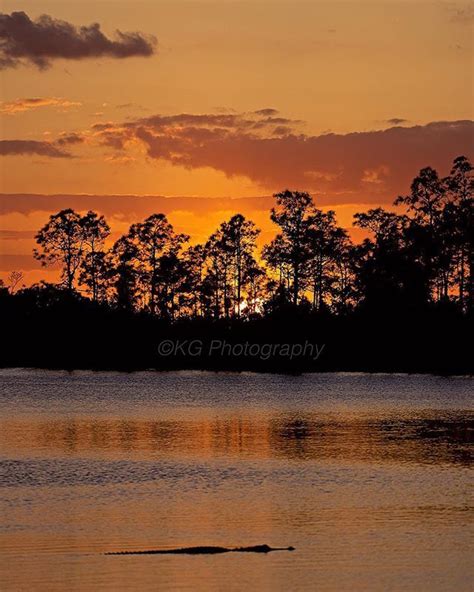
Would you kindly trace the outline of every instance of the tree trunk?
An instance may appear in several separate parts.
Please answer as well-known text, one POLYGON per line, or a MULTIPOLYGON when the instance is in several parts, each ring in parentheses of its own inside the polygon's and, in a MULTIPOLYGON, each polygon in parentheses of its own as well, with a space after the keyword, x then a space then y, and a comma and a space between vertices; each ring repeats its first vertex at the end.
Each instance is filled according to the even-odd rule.
POLYGON ((67 283, 67 287, 69 291, 72 291, 73 287, 73 274, 72 267, 71 258, 70 254, 68 254, 66 260, 66 269, 67 283))
POLYGON ((460 265, 459 288, 459 301, 460 307, 463 312, 464 309, 464 295, 465 273, 465 258, 464 247, 461 247, 460 261, 460 265))
POLYGON ((240 317, 240 312, 241 290, 241 264, 240 255, 238 256, 237 267, 237 315, 239 319, 240 317))
POLYGON ((293 279, 294 279, 293 286, 293 302, 296 307, 298 303, 299 285, 299 268, 298 264, 294 264, 293 279))

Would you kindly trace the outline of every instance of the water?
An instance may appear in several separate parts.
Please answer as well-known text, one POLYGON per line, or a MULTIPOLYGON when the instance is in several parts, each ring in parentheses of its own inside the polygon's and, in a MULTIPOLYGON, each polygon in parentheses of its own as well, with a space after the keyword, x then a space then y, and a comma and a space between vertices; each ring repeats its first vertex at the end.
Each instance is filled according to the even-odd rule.
POLYGON ((0 446, 1 522, 0 589, 5 590, 63 591, 134 590, 279 591, 472 590, 472 493, 469 488, 472 475, 473 380, 466 378, 348 374, 289 376, 197 373, 110 373, 4 370, 0 372, 0 446), (296 546, 296 551, 264 555, 236 554, 216 556, 105 556, 103 552, 202 545, 240 546, 266 543, 272 546, 296 546))

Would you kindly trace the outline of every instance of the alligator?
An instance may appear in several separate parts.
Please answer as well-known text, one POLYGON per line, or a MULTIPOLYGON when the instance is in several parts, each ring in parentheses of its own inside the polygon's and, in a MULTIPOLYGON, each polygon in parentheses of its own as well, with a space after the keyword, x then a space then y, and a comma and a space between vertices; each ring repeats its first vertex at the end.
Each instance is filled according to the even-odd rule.
POLYGON ((161 554, 190 554, 194 555, 199 554, 216 554, 232 552, 242 552, 265 553, 276 551, 292 551, 296 549, 292 546, 286 547, 279 547, 273 548, 265 544, 264 545, 230 548, 218 546, 203 546, 187 547, 172 549, 158 549, 135 551, 118 551, 105 553, 105 555, 138 555, 161 554))

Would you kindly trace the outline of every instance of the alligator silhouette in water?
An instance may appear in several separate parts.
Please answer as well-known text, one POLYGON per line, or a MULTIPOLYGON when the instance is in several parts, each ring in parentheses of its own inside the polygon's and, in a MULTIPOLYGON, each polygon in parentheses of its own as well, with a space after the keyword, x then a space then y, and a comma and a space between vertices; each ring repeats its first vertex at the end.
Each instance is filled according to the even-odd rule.
POLYGON ((293 546, 273 548, 265 544, 266 545, 260 545, 245 547, 229 548, 217 546, 204 546, 188 547, 173 549, 163 549, 134 551, 127 551, 107 552, 106 555, 138 555, 161 554, 216 554, 232 552, 242 552, 265 553, 276 551, 292 551, 296 549, 293 546))

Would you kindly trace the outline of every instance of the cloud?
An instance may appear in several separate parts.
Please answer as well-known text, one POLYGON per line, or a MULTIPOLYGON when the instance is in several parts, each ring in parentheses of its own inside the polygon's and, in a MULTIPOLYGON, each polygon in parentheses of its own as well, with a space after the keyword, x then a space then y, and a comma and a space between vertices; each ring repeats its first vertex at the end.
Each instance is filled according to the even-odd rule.
POLYGON ((127 165, 136 162, 136 158, 132 156, 116 154, 111 155, 105 158, 105 162, 116 164, 121 166, 123 165, 127 165))
POLYGON ((187 169, 212 168, 230 177, 245 176, 268 192, 288 187, 316 192, 323 203, 390 203, 399 193, 407 191, 411 180, 421 168, 430 165, 442 171, 449 167, 453 159, 460 154, 473 155, 474 121, 437 122, 409 127, 392 127, 386 130, 337 134, 306 135, 298 131, 299 122, 281 117, 269 116, 265 113, 244 114, 198 114, 156 115, 119 124, 108 122, 97 124, 93 129, 103 143, 120 151, 126 151, 141 143, 150 159, 161 160, 187 169))
POLYGON ((81 102, 70 101, 63 98, 48 97, 44 98, 20 98, 12 101, 0 102, 0 114, 12 115, 39 108, 52 106, 60 108, 62 110, 77 106, 81 106, 81 102))
POLYGON ((0 156, 19 155, 36 155, 54 158, 72 158, 72 155, 60 149, 50 142, 29 140, 0 140, 0 156))
POLYGON ((13 68, 19 65, 31 64, 40 69, 45 69, 51 66, 52 61, 59 58, 73 60, 92 58, 107 57, 120 59, 136 56, 148 57, 155 52, 156 42, 155 38, 138 32, 126 32, 116 31, 115 39, 110 39, 102 32, 98 23, 78 28, 67 22, 43 15, 33 21, 23 12, 14 12, 10 14, 0 14, 0 69, 13 68))
POLYGON ((300 121, 285 118, 266 109, 252 113, 159 114, 122 121, 103 121, 80 133, 63 133, 55 141, 45 142, 13 140, 0 143, 0 154, 37 154, 53 157, 72 157, 68 149, 85 142, 91 151, 95 145, 108 148, 101 156, 109 166, 120 166, 138 163, 145 157, 151 163, 158 161, 189 170, 212 169, 232 178, 245 178, 254 184, 256 193, 268 194, 286 188, 306 190, 314 194, 319 206, 354 203, 389 204, 400 194, 406 193, 414 176, 425 166, 434 166, 442 175, 448 173, 453 159, 461 154, 473 158, 474 121, 435 122, 408 127, 398 125, 401 118, 393 118, 390 129, 343 134, 327 133, 311 135, 300 132, 300 121))
POLYGON ((149 109, 148 108, 144 106, 137 103, 130 102, 128 103, 119 104, 115 105, 116 110, 117 109, 122 109, 127 110, 132 109, 135 111, 146 111, 149 109))
MULTIPOLYGON (((275 110, 265 109, 258 112, 238 114, 229 113, 207 114, 192 114, 186 113, 171 115, 154 115, 120 123, 109 121, 96 123, 91 127, 101 144, 121 151, 130 144, 138 141, 146 147, 149 157, 157 159, 162 158, 174 164, 192 168, 197 168, 188 159, 196 149, 201 150, 216 143, 228 141, 232 142, 240 138, 261 139, 268 137, 281 137, 293 132, 301 122, 297 120, 274 116, 275 110)), ((211 163, 196 166, 213 166, 211 163)))
POLYGON ((385 123, 396 126, 404 123, 408 123, 409 121, 409 120, 402 118, 395 117, 385 121, 385 123))
POLYGON ((143 126, 148 127, 156 131, 164 130, 165 131, 179 130, 183 131, 190 130, 207 130, 213 133, 220 134, 228 131, 254 131, 261 130, 272 131, 277 125, 295 125, 302 122, 282 117, 274 117, 278 113, 272 109, 265 109, 249 114, 236 114, 232 113, 224 114, 192 114, 186 113, 166 116, 160 115, 156 115, 138 119, 133 122, 125 124, 124 127, 131 128, 139 126, 143 126))
POLYGON ((270 108, 263 108, 265 109, 261 109, 254 112, 256 115, 271 116, 277 115, 279 113, 276 109, 270 108))
POLYGON ((72 154, 64 150, 64 147, 85 143, 85 135, 73 132, 62 132, 54 142, 48 141, 24 140, 0 140, 0 156, 36 155, 54 158, 75 158, 72 154))
POLYGON ((79 144, 84 142, 86 140, 82 134, 74 133, 62 133, 55 143, 61 146, 79 144))

